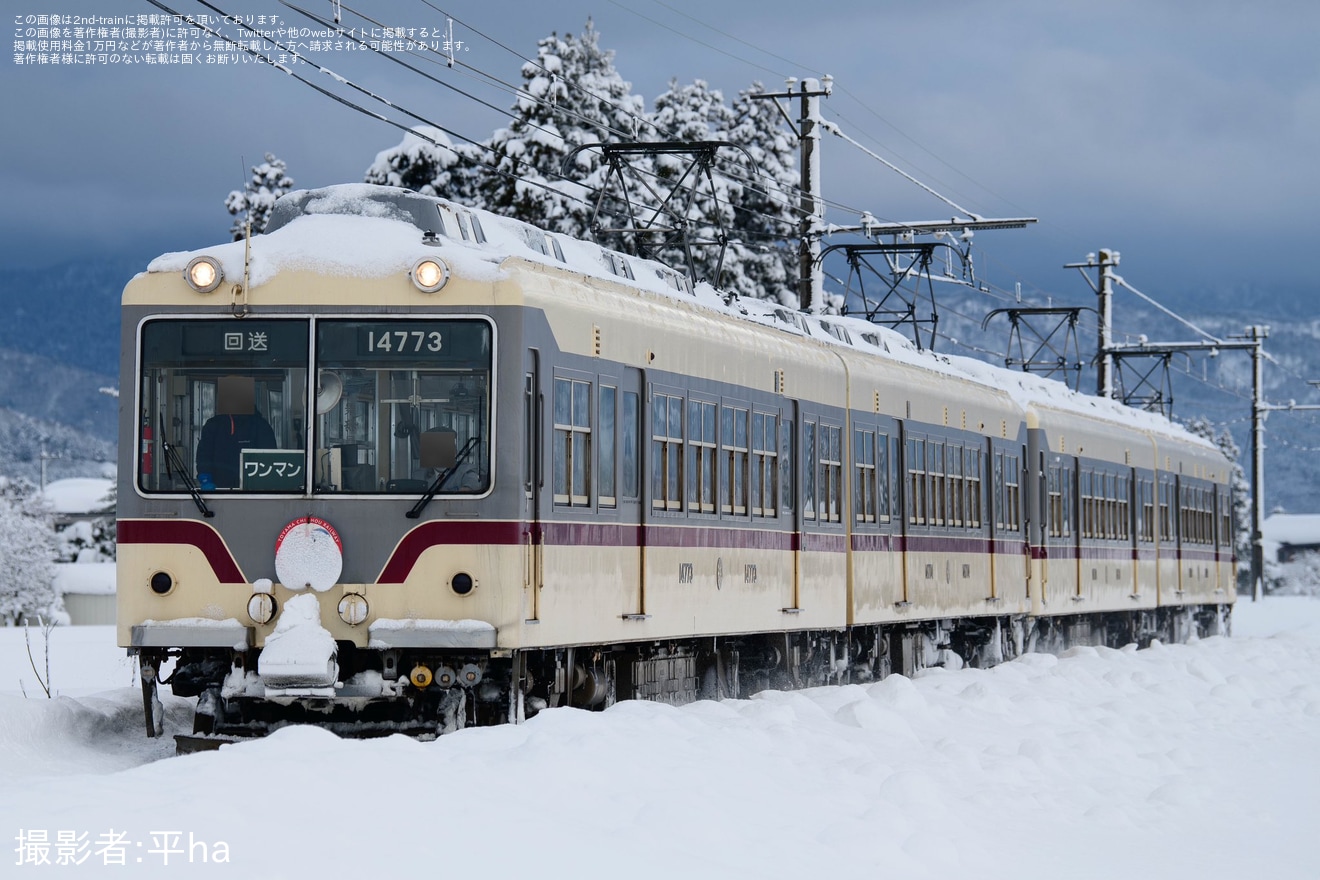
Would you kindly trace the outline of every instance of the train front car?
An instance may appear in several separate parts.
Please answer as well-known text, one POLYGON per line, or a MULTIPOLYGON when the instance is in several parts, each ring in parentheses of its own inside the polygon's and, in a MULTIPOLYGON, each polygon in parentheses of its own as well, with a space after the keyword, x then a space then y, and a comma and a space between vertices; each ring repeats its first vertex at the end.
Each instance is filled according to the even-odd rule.
POLYGON ((504 353, 520 351, 517 294, 500 288, 499 256, 480 246, 485 236, 476 217, 445 203, 383 188, 356 186, 293 194, 278 204, 265 235, 192 253, 165 255, 129 283, 124 293, 118 579, 118 641, 140 657, 149 734, 161 730, 154 681, 164 668, 175 695, 198 697, 196 734, 254 735, 291 721, 308 720, 344 731, 434 733, 515 713, 502 634, 523 620, 522 591, 497 588, 525 583, 521 480, 495 480, 497 427, 521 417, 521 357, 503 365, 504 353), (517 376, 501 395, 501 376, 517 376))

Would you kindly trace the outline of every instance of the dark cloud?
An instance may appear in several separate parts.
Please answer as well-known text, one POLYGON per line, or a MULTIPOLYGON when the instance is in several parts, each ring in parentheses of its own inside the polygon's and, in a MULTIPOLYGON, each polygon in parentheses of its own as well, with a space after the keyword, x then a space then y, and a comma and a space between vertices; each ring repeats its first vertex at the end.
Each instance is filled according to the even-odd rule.
MULTIPOLYGON (((451 14, 525 55, 550 31, 580 31, 589 14, 636 92, 651 100, 671 78, 707 80, 730 96, 757 78, 778 89, 783 75, 833 73, 837 88, 825 111, 852 135, 957 201, 987 216, 1039 215, 1040 229, 982 235, 980 241, 994 259, 1042 288, 1066 282, 1057 265, 1111 245, 1150 276, 1150 286, 1251 280, 1296 285, 1310 274, 1305 261, 1276 258, 1309 247, 1310 196, 1320 189, 1314 157, 1320 145, 1320 63, 1310 41, 1320 29, 1320 6, 1272 3, 1269 11, 1229 3, 1113 2, 1098 6, 1019 1, 939 4, 834 3, 804 12, 799 3, 739 1, 690 12, 716 31, 655 0, 551 4, 455 4, 451 14)), ((145 255, 220 240, 229 226, 222 200, 266 150, 285 159, 299 187, 358 180, 376 152, 398 142, 402 133, 341 106, 278 71, 249 62, 220 66, 61 67, 16 65, 10 55, 4 67, 3 257, 12 264, 59 260, 73 252, 124 250, 145 255)), ((330 52, 314 57, 433 122, 479 140, 507 120, 459 95, 364 53, 330 52)), ((825 194, 836 202, 895 219, 947 216, 951 209, 835 139, 825 144, 825 194)), ((519 82, 520 59, 458 24, 467 62, 508 83, 519 82)), ((443 16, 418 1, 370 4, 387 24, 443 27, 443 16)), ((122 16, 157 14, 144 0, 72 0, 61 12, 122 16)), ((512 96, 437 65, 434 76, 505 108, 512 96)), ((234 0, 235 14, 277 14, 288 24, 316 26, 272 0, 234 0)), ((301 74, 327 88, 335 83, 307 66, 301 74)), ((856 219, 836 209, 837 223, 856 219)))

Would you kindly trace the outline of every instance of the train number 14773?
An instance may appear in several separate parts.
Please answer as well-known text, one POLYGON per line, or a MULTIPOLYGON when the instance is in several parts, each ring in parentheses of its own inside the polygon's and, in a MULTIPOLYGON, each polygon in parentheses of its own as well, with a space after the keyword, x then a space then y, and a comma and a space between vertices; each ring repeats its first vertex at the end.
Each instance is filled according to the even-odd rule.
POLYGON ((377 331, 367 330, 368 353, 385 353, 404 354, 441 351, 442 345, 441 332, 436 330, 429 331, 417 330, 389 330, 377 331))

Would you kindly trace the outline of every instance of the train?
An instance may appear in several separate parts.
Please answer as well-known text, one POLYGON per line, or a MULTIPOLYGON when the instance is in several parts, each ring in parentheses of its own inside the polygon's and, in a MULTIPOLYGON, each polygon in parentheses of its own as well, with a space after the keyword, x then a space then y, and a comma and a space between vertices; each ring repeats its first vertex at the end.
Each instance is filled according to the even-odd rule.
POLYGON ((1228 631, 1235 596, 1231 464, 1215 446, 1158 416, 1078 393, 1042 377, 917 348, 894 331, 851 316, 806 314, 774 302, 730 296, 660 264, 407 189, 354 184, 294 192, 278 199, 262 235, 156 259, 123 290, 118 507, 117 641, 139 660, 147 734, 162 733, 159 687, 197 700, 192 734, 180 734, 180 748, 204 748, 302 722, 347 734, 435 736, 470 726, 519 722, 551 707, 605 708, 624 698, 683 703, 784 688, 868 681, 936 666, 989 666, 1031 651, 1176 640, 1228 631))

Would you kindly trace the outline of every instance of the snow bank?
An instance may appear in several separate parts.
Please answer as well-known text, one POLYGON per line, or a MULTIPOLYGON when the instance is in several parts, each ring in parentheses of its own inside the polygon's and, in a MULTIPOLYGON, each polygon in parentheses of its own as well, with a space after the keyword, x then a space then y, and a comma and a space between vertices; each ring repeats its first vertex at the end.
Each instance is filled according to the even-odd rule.
MULTIPOLYGON (((418 876, 425 872, 478 877, 499 866, 553 878, 620 873, 632 878, 767 878, 821 876, 1032 878, 1298 878, 1314 876, 1313 817, 1320 814, 1320 601, 1272 599, 1237 606, 1236 636, 1146 650, 1075 649, 1062 657, 1035 655, 990 670, 928 671, 919 677, 682 707, 630 702, 601 713, 551 709, 522 726, 465 731, 426 744, 403 738, 345 742, 317 729, 297 727, 222 751, 151 763, 161 746, 134 733, 137 691, 55 702, 8 697, 0 707, 0 748, 17 758, 0 770, 0 823, 10 829, 73 830, 94 838, 112 828, 143 844, 132 876, 187 876, 186 853, 164 864, 151 835, 166 830, 231 849, 228 869, 251 876, 418 876), (416 834, 400 829, 399 810, 424 811, 427 820, 416 834)), ((102 868, 94 854, 74 875, 102 868)), ((0 630, 0 647, 12 648, 14 632, 0 630)), ((187 722, 172 708, 170 733, 187 722)), ((14 678, 8 651, 0 680, 14 678)))

